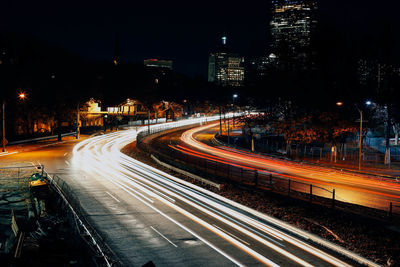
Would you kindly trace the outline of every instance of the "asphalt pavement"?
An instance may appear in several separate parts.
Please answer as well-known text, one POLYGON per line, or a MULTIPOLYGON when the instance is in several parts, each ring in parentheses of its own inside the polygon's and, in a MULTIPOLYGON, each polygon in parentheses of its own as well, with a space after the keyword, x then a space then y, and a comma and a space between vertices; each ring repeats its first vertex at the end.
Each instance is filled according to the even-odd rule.
POLYGON ((34 150, 5 155, 0 158, 2 167, 8 164, 43 164, 50 175, 56 174, 71 187, 88 215, 87 219, 100 234, 125 265, 132 266, 140 266, 151 260, 157 266, 234 266, 259 266, 263 265, 276 266, 347 266, 352 262, 314 243, 318 243, 347 255, 357 261, 372 265, 372 263, 335 245, 280 221, 245 207, 137 161, 121 153, 120 148, 136 139, 136 130, 127 130, 94 137, 79 142, 75 140, 42 147, 34 150))
MULTIPOLYGON (((313 193, 321 196, 330 198, 332 189, 336 190, 336 199, 341 201, 384 210, 389 210, 390 201, 392 203, 394 212, 400 212, 400 182, 395 180, 391 181, 380 179, 375 175, 371 175, 347 171, 343 171, 333 168, 300 162, 296 162, 258 154, 242 150, 214 144, 210 141, 218 130, 218 123, 205 126, 199 127, 183 132, 181 139, 189 149, 209 155, 233 164, 239 164, 243 166, 255 168, 261 171, 266 171, 293 181, 297 181, 315 185, 328 191, 320 190, 316 187, 313 193)), ((293 190, 297 185, 293 183, 293 190)), ((189 154, 191 150, 187 150, 189 154)))

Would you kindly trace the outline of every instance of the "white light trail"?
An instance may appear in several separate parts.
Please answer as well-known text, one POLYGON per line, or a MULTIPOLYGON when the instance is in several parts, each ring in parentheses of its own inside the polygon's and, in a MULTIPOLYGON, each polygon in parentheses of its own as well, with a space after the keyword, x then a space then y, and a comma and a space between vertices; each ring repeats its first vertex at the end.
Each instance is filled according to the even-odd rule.
MULTIPOLYGON (((250 248, 247 241, 240 242, 222 229, 213 225, 184 209, 184 206, 176 204, 175 198, 179 200, 238 231, 248 238, 255 240, 295 262, 304 266, 312 266, 307 262, 273 243, 283 240, 336 266, 350 266, 344 262, 300 240, 294 236, 300 236, 304 239, 310 239, 352 258, 367 265, 374 266, 374 263, 329 242, 268 216, 234 202, 187 182, 133 159, 121 153, 120 149, 135 139, 138 132, 147 131, 147 127, 143 127, 138 130, 130 130, 94 137, 81 142, 74 147, 72 164, 79 166, 89 172, 93 172, 108 180, 123 190, 183 229, 192 234, 237 265, 242 265, 237 260, 227 254, 174 219, 162 212, 151 204, 156 199, 175 210, 210 230, 265 264, 273 266, 278 266, 274 262, 250 248), (271 242, 264 234, 278 241, 271 242), (290 235, 279 230, 283 229, 295 235, 290 235), (271 224, 279 228, 268 225, 271 224)), ((205 117, 189 120, 150 126, 152 130, 168 129, 206 121, 205 117)), ((206 119, 209 121, 219 119, 219 115, 206 119)))

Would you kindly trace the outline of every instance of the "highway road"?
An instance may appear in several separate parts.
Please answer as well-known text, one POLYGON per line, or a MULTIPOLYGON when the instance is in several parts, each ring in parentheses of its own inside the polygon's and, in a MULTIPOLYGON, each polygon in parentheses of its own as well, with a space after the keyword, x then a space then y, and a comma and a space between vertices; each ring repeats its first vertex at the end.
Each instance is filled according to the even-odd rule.
POLYGON ((263 266, 348 266, 353 263, 349 258, 366 265, 375 266, 372 262, 320 238, 275 219, 238 204, 206 190, 165 173, 121 153, 120 149, 135 139, 137 132, 133 130, 126 130, 93 137, 80 142, 74 141, 63 142, 36 150, 0 156, 2 166, 21 164, 44 164, 48 173, 56 174, 69 184, 79 198, 83 207, 88 215, 88 220, 102 236, 123 263, 129 266, 140 266, 151 260, 158 266, 263 266))
MULTIPOLYGON (((341 201, 379 209, 388 210, 390 201, 393 203, 394 211, 400 213, 400 182, 384 180, 380 179, 375 176, 346 171, 320 166, 313 164, 302 163, 281 159, 275 157, 263 156, 243 150, 222 146, 213 145, 210 141, 218 131, 218 124, 213 124, 195 128, 187 131, 182 134, 181 139, 186 146, 179 149, 183 152, 195 155, 199 152, 204 153, 202 156, 212 155, 216 159, 226 162, 268 171, 276 175, 281 176, 294 181, 298 181, 315 185, 330 190, 335 189, 336 193, 336 199, 341 201)), ((332 196, 329 192, 321 190, 316 190, 312 193, 329 198, 332 196)))

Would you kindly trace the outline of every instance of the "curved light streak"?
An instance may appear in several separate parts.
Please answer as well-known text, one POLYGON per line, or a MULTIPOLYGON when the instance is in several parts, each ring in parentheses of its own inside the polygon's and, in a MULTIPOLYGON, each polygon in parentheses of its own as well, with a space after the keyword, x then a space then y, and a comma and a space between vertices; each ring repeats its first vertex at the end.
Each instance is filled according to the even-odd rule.
MULTIPOLYGON (((180 227, 191 233, 237 265, 241 265, 241 263, 183 225, 154 207, 152 203, 156 199, 187 217, 197 222, 255 258, 266 265, 277 266, 274 262, 202 219, 191 213, 182 206, 176 204, 174 199, 178 199, 226 225, 230 226, 249 238, 257 241, 302 266, 312 266, 308 262, 269 241, 265 234, 278 241, 284 240, 290 244, 337 266, 349 266, 346 263, 323 251, 312 246, 297 238, 317 240, 322 244, 364 264, 375 266, 374 263, 331 243, 323 240, 273 218, 257 212, 206 190, 156 169, 121 153, 120 149, 135 139, 138 132, 147 130, 146 126, 137 131, 130 130, 113 133, 88 139, 76 145, 73 151, 73 164, 89 172, 95 173, 108 180, 123 190, 180 227), (278 229, 285 229, 284 232, 278 229)), ((182 121, 178 123, 168 123, 164 125, 157 125, 151 126, 165 129, 182 126, 194 122, 182 121)), ((198 119, 195 123, 203 122, 198 119)), ((214 116, 214 120, 219 118, 214 116)))
MULTIPOLYGON (((340 185, 344 188, 382 197, 388 199, 384 206, 377 206, 378 203, 372 203, 378 208, 384 208, 388 207, 390 201, 400 204, 400 184, 395 182, 391 182, 379 180, 375 177, 370 175, 344 171, 339 171, 331 168, 314 165, 298 163, 266 156, 264 156, 233 148, 211 146, 197 140, 194 135, 200 132, 216 126, 218 124, 211 124, 205 126, 194 128, 184 132, 180 138, 183 142, 196 150, 185 148, 186 153, 198 154, 198 157, 207 157, 229 162, 229 164, 238 164, 247 168, 267 171, 273 173, 277 173, 281 176, 314 184, 321 184, 330 189, 335 188, 335 185, 340 185)), ((349 194, 340 196, 342 200, 352 202, 346 197, 351 197, 349 194)), ((339 196, 338 191, 335 196, 339 196)), ((182 150, 182 147, 177 147, 182 150)))

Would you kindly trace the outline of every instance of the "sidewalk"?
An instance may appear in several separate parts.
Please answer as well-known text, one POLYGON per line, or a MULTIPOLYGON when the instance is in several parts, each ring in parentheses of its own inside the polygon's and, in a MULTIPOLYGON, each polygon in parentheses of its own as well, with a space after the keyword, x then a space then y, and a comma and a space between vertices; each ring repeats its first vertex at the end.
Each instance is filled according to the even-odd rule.
POLYGON ((67 136, 62 138, 62 141, 58 141, 58 139, 56 138, 48 140, 38 141, 30 143, 18 144, 14 145, 6 146, 6 152, 0 152, 0 157, 23 152, 31 151, 45 147, 59 144, 67 142, 81 141, 91 136, 92 135, 83 134, 85 135, 81 135, 79 140, 74 136, 67 136))

